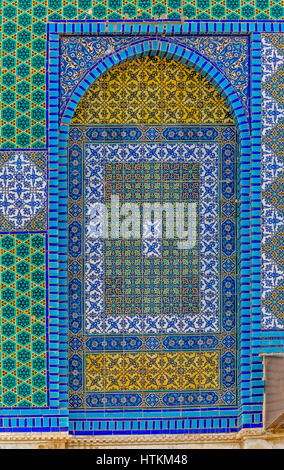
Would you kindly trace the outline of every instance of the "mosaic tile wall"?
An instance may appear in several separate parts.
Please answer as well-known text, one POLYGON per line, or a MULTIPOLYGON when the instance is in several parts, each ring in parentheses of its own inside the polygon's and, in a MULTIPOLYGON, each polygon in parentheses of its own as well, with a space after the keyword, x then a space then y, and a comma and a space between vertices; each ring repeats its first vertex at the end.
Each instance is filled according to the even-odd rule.
MULTIPOLYGON (((283 351, 283 278, 282 137, 283 4, 269 0, 241 1, 187 0, 183 1, 67 0, 2 0, 0 4, 1 66, 0 224, 1 334, 1 431, 67 431, 81 434, 155 432, 230 432, 246 427, 262 427, 263 390, 261 353, 283 351), (98 171, 105 178, 109 169, 116 176, 103 195, 108 198, 119 176, 128 168, 132 176, 137 173, 144 192, 160 197, 171 186, 170 197, 187 194, 202 207, 205 188, 201 154, 216 162, 219 181, 223 170, 232 174, 232 167, 225 169, 222 157, 231 145, 237 165, 237 214, 231 211, 225 199, 220 198, 220 219, 219 254, 202 257, 199 252, 214 250, 214 225, 199 220, 197 249, 191 253, 186 267, 183 258, 169 256, 177 251, 156 240, 136 246, 104 246, 106 261, 95 283, 92 274, 97 261, 91 251, 86 257, 88 273, 86 283, 93 286, 85 299, 85 312, 78 300, 78 287, 84 271, 84 250, 76 257, 75 252, 80 246, 78 232, 72 231, 75 242, 68 245, 67 216, 68 175, 67 144, 69 138, 70 155, 74 149, 91 162, 95 159, 103 163, 98 171), (138 315, 126 318, 130 296, 124 296, 122 312, 106 312, 115 306, 121 289, 134 292, 142 278, 144 290, 152 272, 161 282, 154 289, 158 303, 153 302, 154 315, 148 315, 147 293, 136 306, 138 315), (207 316, 199 310, 202 300, 202 271, 213 278, 206 288, 208 293, 217 279, 220 309, 207 316), (183 269, 195 273, 188 297, 192 318, 188 322, 187 302, 176 301, 183 288, 183 269), (113 251, 117 260, 135 260, 140 266, 139 276, 128 276, 128 268, 116 269, 113 284, 113 251), (148 189, 147 173, 165 175, 169 169, 173 179, 148 189), (186 169, 187 174, 196 174, 196 182, 180 180, 177 190, 175 175, 186 169), (126 63, 105 74, 112 66, 130 59, 139 66, 129 75, 126 63), (92 313, 100 311, 100 292, 116 302, 103 305, 102 319, 92 313), (134 79, 151 83, 151 99, 147 99, 143 86, 135 88, 134 79), (141 372, 135 386, 132 381, 133 363, 137 371, 148 370, 148 383, 141 372), (157 276, 166 260, 173 277, 157 276), (169 368, 173 363, 182 367, 179 379, 169 368), (235 295, 233 288, 236 276, 237 298, 233 310, 229 298, 235 295), (192 160, 182 161, 184 148, 191 149, 192 160), (204 227, 209 240, 210 232, 212 247, 205 250, 204 227), (179 285, 164 285, 163 280, 179 279, 179 285), (69 362, 67 369, 67 332, 69 328, 69 362), (236 222, 238 233, 236 241, 231 229, 236 222), (181 89, 179 81, 191 83, 191 87, 181 89), (262 208, 260 213, 260 181, 262 185, 262 208), (166 288, 169 302, 161 300, 166 288), (168 317, 159 313, 161 309, 169 311, 168 317), (182 335, 184 347, 176 346, 182 335), (166 58, 171 62, 171 69, 165 67, 166 58), (149 55, 165 59, 140 58, 149 55), (215 273, 217 262, 223 268, 215 273), (101 273, 106 287, 99 283, 101 273), (111 155, 123 155, 119 161, 111 155), (112 408, 112 418, 105 412, 112 408), (120 419, 126 408, 129 414, 120 419), (148 75, 150 64, 156 64, 148 75), (239 262, 235 265, 236 248, 239 262)), ((69 201, 68 223, 80 231, 84 207, 69 201)), ((137 195, 136 178, 120 187, 121 198, 137 195)), ((82 182, 74 177, 72 190, 76 193, 82 182)), ((218 183, 219 194, 224 194, 226 183, 218 183)))
POLYGON ((282 141, 281 130, 284 113, 281 96, 282 84, 281 76, 284 62, 283 49, 283 40, 282 35, 264 35, 262 39, 262 70, 263 90, 264 94, 262 104, 263 128, 263 156, 262 163, 264 172, 262 185, 263 193, 263 241, 264 245, 263 250, 263 325, 264 329, 283 328, 283 304, 281 300, 283 277, 282 264, 283 228, 283 210, 281 202, 283 171, 282 152, 281 145, 282 141))
POLYGON ((220 94, 200 74, 179 63, 154 57, 140 59, 117 67, 95 83, 82 98, 75 112, 70 129, 69 156, 69 297, 70 345, 69 376, 71 408, 179 407, 182 400, 183 406, 206 406, 219 403, 232 405, 236 401, 235 382, 235 275, 236 271, 235 208, 235 130, 230 112, 220 94), (95 243, 88 233, 89 223, 88 208, 95 202, 110 201, 112 195, 118 195, 122 202, 197 202, 200 226, 197 247, 191 250, 178 250, 177 240, 99 240, 95 243), (123 123, 124 127, 86 127, 86 125, 103 123, 123 123), (174 123, 200 125, 160 127, 160 123, 174 123), (223 313, 219 319, 218 290, 223 313), (218 209, 218 191, 221 192, 221 214, 218 209), (224 180, 226 174, 228 178, 218 190, 218 179, 224 180), (74 175, 85 174, 81 181, 74 175), (223 234, 219 240, 218 225, 223 234), (207 127, 214 122, 216 127, 207 127))
POLYGON ((281 197, 283 192, 283 172, 282 129, 284 114, 282 95, 282 72, 284 63, 283 46, 283 34, 264 34, 262 38, 262 88, 263 92, 262 105, 262 233, 263 250, 262 255, 262 327, 267 333, 263 347, 264 352, 273 352, 283 349, 283 339, 281 333, 284 329, 283 312, 283 296, 284 282, 282 257, 284 229, 283 209, 281 197))
POLYGON ((255 2, 228 0, 224 2, 217 2, 213 0, 197 0, 189 1, 171 0, 158 2, 150 0, 140 1, 104 0, 100 2, 89 0, 68 1, 56 0, 23 0, 11 1, 3 0, 0 15, 2 19, 2 37, 1 60, 2 69, 1 88, 1 148, 46 148, 46 75, 45 71, 46 59, 47 21, 96 20, 142 19, 165 18, 178 21, 182 18, 205 20, 214 19, 241 20, 279 20, 284 18, 284 8, 280 3, 269 0, 259 0, 255 2))
POLYGON ((39 234, 31 236, 27 234, 10 235, 1 235, 0 245, 1 261, 1 334, 2 349, 1 360, 1 377, 2 391, 1 400, 2 406, 7 407, 15 406, 20 407, 47 406, 46 340, 46 318, 45 253, 45 236, 39 234))
POLYGON ((3 407, 30 407, 47 406, 47 388, 46 315, 47 311, 46 298, 46 241, 47 219, 47 152, 18 152, 6 151, 0 153, 0 188, 0 224, 1 236, 0 248, 1 294, 1 387, 2 391, 1 402, 3 407))

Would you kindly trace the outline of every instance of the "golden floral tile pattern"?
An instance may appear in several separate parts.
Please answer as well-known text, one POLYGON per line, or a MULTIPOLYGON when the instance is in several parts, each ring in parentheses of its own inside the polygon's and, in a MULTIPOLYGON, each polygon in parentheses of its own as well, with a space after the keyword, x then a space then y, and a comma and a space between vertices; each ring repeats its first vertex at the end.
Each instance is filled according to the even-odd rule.
POLYGON ((201 123, 206 124, 211 123, 230 124, 234 123, 229 109, 224 99, 209 81, 197 72, 189 68, 185 64, 158 57, 146 57, 120 65, 93 83, 81 99, 76 109, 71 124, 137 124, 141 123, 148 124, 172 124, 176 123, 195 124, 201 123))
POLYGON ((86 387, 87 391, 107 392, 112 391, 153 390, 161 390, 216 389, 219 385, 219 353, 215 351, 213 352, 160 352, 97 354, 86 354, 86 387))

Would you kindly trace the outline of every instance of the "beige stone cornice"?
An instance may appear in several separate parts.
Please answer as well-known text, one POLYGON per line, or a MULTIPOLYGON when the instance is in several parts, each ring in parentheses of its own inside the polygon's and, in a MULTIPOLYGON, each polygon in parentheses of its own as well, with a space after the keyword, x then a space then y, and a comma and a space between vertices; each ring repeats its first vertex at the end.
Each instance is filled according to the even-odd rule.
POLYGON ((208 434, 142 435, 119 435, 97 436, 74 436, 67 433, 0 433, 0 449, 9 448, 20 448, 75 449, 121 449, 126 448, 157 449, 161 448, 168 449, 220 448, 218 449, 233 448, 241 449, 246 448, 284 448, 284 433, 273 433, 267 432, 261 429, 245 429, 236 433, 208 434))

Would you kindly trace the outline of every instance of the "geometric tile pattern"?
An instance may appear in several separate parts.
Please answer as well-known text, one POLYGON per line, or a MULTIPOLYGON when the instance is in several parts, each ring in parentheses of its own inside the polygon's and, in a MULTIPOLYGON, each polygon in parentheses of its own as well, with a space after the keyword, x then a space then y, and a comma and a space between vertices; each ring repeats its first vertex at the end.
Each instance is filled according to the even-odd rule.
POLYGON ((124 0, 103 0, 79 1, 67 1, 64 9, 61 1, 56 2, 58 7, 53 16, 56 19, 112 19, 119 20, 123 18, 126 19, 176 19, 180 20, 182 18, 205 20, 210 19, 229 19, 233 20, 246 19, 274 19, 278 20, 284 16, 283 10, 279 4, 272 1, 263 2, 250 2, 243 0, 237 3, 231 0, 221 4, 213 0, 208 0, 203 2, 196 0, 185 0, 183 4, 180 0, 162 0, 158 2, 155 0, 148 0, 144 2, 137 0, 128 1, 124 0))
MULTIPOLYGON (((197 275, 199 262, 197 247, 189 250, 179 250, 176 240, 164 240, 160 229, 159 247, 149 253, 149 244, 146 257, 153 255, 158 259, 147 260, 143 251, 143 244, 153 240, 107 240, 104 245, 105 267, 105 290, 104 294, 105 310, 112 313, 132 313, 148 315, 152 313, 166 317, 178 313, 195 315, 199 308, 199 280, 197 275), (117 267, 113 266, 113 256, 115 256, 117 267), (149 298, 148 291, 155 297, 149 298), (184 279, 190 274, 190 280, 184 279)), ((121 203, 130 202, 138 203, 142 202, 188 202, 199 203, 200 182, 199 167, 197 163, 145 163, 136 163, 124 164, 106 163, 104 170, 106 184, 105 189, 105 200, 109 201, 112 193, 119 196, 121 203)), ((91 203, 92 195, 86 193, 86 204, 91 203)), ((93 168, 93 161, 86 157, 88 168, 93 168)), ((86 236, 86 247, 92 242, 86 236)), ((151 154, 153 159, 155 150, 152 144, 151 154)), ((89 305, 86 300, 86 318, 89 305)), ((89 277, 87 270, 86 277, 88 286, 89 277)), ((87 187, 89 188, 88 178, 86 178, 87 187)), ((156 235, 151 233, 151 239, 156 235)))
POLYGON ((277 71, 268 78, 264 83, 264 89, 267 90, 271 97, 275 99, 278 103, 283 105, 284 103, 284 66, 280 65, 277 69, 277 71))
POLYGON ((3 21, 2 30, 2 58, 1 63, 2 69, 1 92, 1 148, 44 148, 46 144, 46 111, 45 107, 46 95, 46 76, 45 72, 47 28, 47 21, 103 19, 118 20, 122 19, 139 20, 156 19, 171 19, 175 20, 188 19, 205 20, 209 19, 246 20, 266 20, 271 19, 278 20, 284 17, 284 10, 283 6, 271 0, 257 3, 245 0, 238 2, 228 0, 225 4, 212 0, 186 0, 182 2, 178 0, 163 0, 159 3, 155 0, 147 0, 143 2, 136 0, 51 0, 3 0, 0 13, 3 21))
POLYGON ((219 353, 215 352, 194 352, 188 353, 182 352, 166 353, 156 352, 140 353, 88 354, 86 357, 86 387, 87 391, 94 391, 105 392, 127 390, 125 391, 138 390, 156 390, 162 389, 167 390, 178 389, 182 390, 193 389, 217 389, 219 385, 219 353), (169 369, 175 369, 179 371, 178 374, 169 374, 169 369))
POLYGON ((281 281, 276 288, 269 293, 266 297, 264 301, 264 304, 267 309, 274 314, 277 319, 284 325, 284 282, 282 281, 281 281))
POLYGON ((274 180, 267 188, 264 193, 265 201, 273 206, 280 213, 279 216, 284 214, 284 173, 282 173, 279 177, 274 180))
MULTIPOLYGON (((275 155, 283 161, 284 157, 284 120, 280 120, 277 125, 267 132, 264 139, 267 148, 271 150, 275 155)), ((284 107, 284 101, 279 101, 274 98, 278 102, 279 107, 284 107)), ((268 94, 272 89, 274 92, 274 85, 268 89, 268 94)), ((280 84, 281 91, 284 87, 284 84, 280 84)), ((275 93, 270 96, 274 97, 275 93)), ((277 86, 278 89, 278 85, 277 86)))
POLYGON ((1 365, 0 375, 2 393, 1 402, 3 407, 42 407, 47 406, 47 383, 46 344, 46 316, 45 253, 45 235, 40 234, 30 235, 28 233, 0 235, 0 252, 1 262, 0 266, 1 298, 1 365))
POLYGON ((81 99, 76 109, 71 124, 135 124, 142 123, 149 124, 158 123, 169 124, 180 122, 191 124, 201 123, 205 124, 212 123, 233 124, 233 119, 225 100, 208 80, 199 73, 191 69, 182 63, 158 57, 145 57, 120 65, 96 81, 86 92, 81 99), (148 83, 147 88, 139 87, 139 83, 148 83), (137 82, 133 81, 135 76, 137 82))
POLYGON ((263 248, 267 254, 269 258, 270 258, 276 262, 283 270, 284 268, 284 232, 283 230, 279 230, 271 239, 267 241, 263 248))
MULTIPOLYGON (((232 405, 236 403, 235 376, 236 241, 235 236, 235 157, 236 133, 232 117, 223 97, 199 74, 179 63, 156 57, 146 57, 114 67, 91 85, 77 106, 69 132, 68 167, 68 305, 69 327, 69 407, 74 410, 170 408, 184 406, 232 405), (179 268, 180 259, 173 246, 168 260, 161 239, 154 256, 148 256, 149 250, 135 241, 111 240, 89 240, 89 207, 94 203, 109 201, 111 194, 118 194, 123 201, 142 201, 147 193, 160 199, 163 193, 178 201, 182 195, 192 199, 195 186, 188 184, 188 191, 180 191, 177 185, 192 182, 180 177, 182 165, 187 173, 194 173, 191 164, 196 165, 196 196, 200 206, 197 250, 201 265, 187 265, 188 279, 201 276, 199 302, 185 302, 188 312, 176 312, 184 302, 173 299, 161 306, 161 282, 170 281, 166 288, 172 293, 177 287, 173 281, 181 279, 179 268), (209 308, 211 315, 213 322, 203 323, 209 308), (184 364, 188 359, 187 378, 184 377, 184 364), (153 272, 152 282, 141 284, 153 272), (163 261, 170 261, 166 269, 159 267, 163 261), (182 373, 177 377, 177 362, 182 373), (169 180, 171 191, 165 187, 169 180)), ((85 52, 70 39, 71 49, 64 49, 63 72, 74 78, 71 68, 78 69, 77 60, 82 60, 85 67, 85 52)), ((100 225, 100 219, 94 219, 94 226, 100 225)), ((85 36, 80 45, 89 44, 85 36)))
POLYGON ((1 108, 1 117, 2 121, 1 132, 1 148, 46 148, 45 134, 46 118, 46 73, 45 69, 46 61, 46 18, 47 14, 46 3, 38 0, 27 0, 11 1, 3 0, 2 5, 2 49, 1 108))
POLYGON ((284 236, 283 228, 284 202, 284 136, 284 128, 283 124, 284 112, 284 104, 283 89, 284 75, 283 34, 262 34, 262 41, 262 159, 262 236, 263 242, 262 269, 262 328, 267 329, 283 329, 283 283, 284 279, 283 268, 283 258, 284 236))
POLYGON ((189 405, 215 403, 230 404, 234 403, 234 346, 235 278, 236 269, 234 232, 232 223, 234 216, 233 161, 230 146, 235 140, 234 127, 204 127, 190 127, 146 126, 141 127, 125 126, 100 127, 70 126, 69 176, 69 345, 70 408, 101 408, 104 400, 112 407, 170 407, 177 406, 181 397, 189 405), (93 240, 88 237, 89 218, 85 219, 86 232, 84 251, 81 226, 84 219, 83 200, 87 204, 110 199, 110 194, 119 194, 122 202, 134 202, 165 199, 181 201, 180 194, 187 200, 199 200, 200 191, 200 242, 193 250, 178 250, 174 240, 159 240, 160 252, 151 257, 145 256, 140 240, 93 240), (223 216, 220 228, 223 234, 222 275, 219 279, 218 203, 218 158, 214 157, 216 144, 209 141, 224 136, 221 140, 222 170, 228 178, 222 188, 223 199, 221 204, 223 216), (191 358, 185 387, 182 392, 174 391, 176 386, 174 356, 182 369, 185 360, 191 358), (217 378, 212 372, 216 350, 220 356, 220 365, 227 395, 223 389, 215 386, 217 378), (170 355, 170 351, 178 348, 177 341, 182 341, 185 353, 191 343, 196 355, 170 355), (155 362, 169 360, 173 367, 165 367, 162 378, 154 374, 155 362), (143 393, 137 384, 145 384, 145 369, 140 368, 148 362, 153 374, 147 373, 150 385, 143 393), (189 392, 195 380, 208 386, 212 391, 189 392), (81 168, 83 157, 85 162, 85 197, 77 175, 83 175, 81 168), (223 294, 222 316, 219 320, 218 294, 219 288, 223 294), (131 367, 142 372, 135 375, 134 385, 129 385, 131 367), (214 355, 206 355, 202 350, 205 344, 212 344, 214 355), (98 367, 104 367, 109 360, 112 366, 108 373, 100 373, 98 367), (200 295, 193 281, 201 275, 200 295), (199 368, 202 363, 209 375, 208 382, 199 368), (182 142, 182 132, 186 140, 190 136, 193 141, 190 145, 182 142), (125 377, 124 388, 117 385, 119 377, 125 377), (109 386, 104 390, 100 377, 104 376, 109 386), (122 132, 127 143, 116 143, 122 132), (158 350, 161 355, 143 353, 145 347, 149 352, 158 350), (168 393, 162 392, 163 388, 173 391, 172 399, 168 393), (130 355, 121 355, 129 349, 134 352, 130 355), (167 185, 173 185, 167 198, 167 185), (197 161, 204 159, 199 171, 197 161), (163 164, 159 163, 159 155, 163 155, 163 164), (111 143, 97 143, 102 139, 111 143), (202 336, 204 342, 195 343, 202 336), (206 142, 197 142, 203 137, 206 142), (134 142, 138 137, 142 143, 134 142), (178 142, 167 142, 168 138, 178 142), (180 193, 179 184, 184 185, 180 193), (148 182, 153 181, 151 190, 148 182), (217 332, 220 326, 223 334, 217 332), (180 297, 182 288, 185 293, 180 297), (142 142, 148 137, 148 143, 142 142))
MULTIPOLYGON (((95 243, 85 228, 85 332, 89 334, 104 334, 106 328, 109 333, 186 333, 200 331, 217 331, 219 322, 218 305, 218 284, 216 276, 218 272, 218 227, 217 220, 218 212, 214 206, 218 196, 218 148, 215 143, 205 144, 175 144, 154 142, 147 144, 85 144, 85 180, 86 184, 85 203, 87 208, 95 202, 109 201, 112 193, 118 195, 121 202, 174 202, 190 201, 196 203, 199 216, 200 229, 203 235, 194 248, 187 250, 178 250, 177 239, 164 239, 158 227, 159 244, 155 253, 156 260, 145 259, 145 251, 142 247, 146 240, 109 240, 95 243), (199 281, 199 267, 204 275, 205 271, 209 278, 199 281), (206 206, 211 201, 211 220, 207 215, 206 206), (165 160, 170 159, 171 163, 161 163, 161 159, 165 160), (112 160, 116 151, 116 165, 112 160), (202 253, 201 266, 198 252, 202 253), (96 278, 92 271, 96 265, 96 278), (100 190, 105 185, 104 195, 100 190), (183 154, 182 162, 178 156, 183 154)), ((70 211, 75 220, 70 225, 70 256, 77 259, 76 270, 82 273, 81 249, 77 252, 73 250, 73 236, 83 232, 79 229, 80 215, 73 214, 73 205, 70 211)), ((70 149, 70 173, 77 171, 76 164, 79 146, 76 145, 70 149)), ((99 218, 86 216, 85 227, 98 226, 99 218)), ((76 207, 80 201, 76 195, 77 187, 70 182, 70 196, 76 200, 76 207)), ((160 137, 159 127, 147 129, 144 135, 148 135, 151 129, 151 139, 155 129, 156 140, 160 137)), ((168 128, 164 134, 168 134, 174 131, 178 135, 176 128, 168 128)), ((121 130, 117 127, 109 129, 111 135, 121 130)), ((228 263, 232 263, 231 272, 235 266, 232 260, 226 259, 228 263)), ((135 138, 134 128, 130 128, 132 134, 135 138)), ((96 128, 91 130, 94 137, 96 128)), ((72 319, 73 308, 69 312, 72 319)))
MULTIPOLYGON (((1 69, 2 76, 0 125, 1 131, 1 149, 26 148, 46 148, 46 36, 47 22, 109 18, 113 20, 126 19, 180 19, 187 18, 203 20, 211 19, 236 21, 230 28, 245 26, 242 32, 257 31, 257 26, 251 22, 241 25, 236 22, 240 19, 253 20, 284 19, 282 2, 227 1, 222 3, 214 0, 199 1, 151 0, 144 2, 133 0, 2 0, 0 14, 3 19, 0 28, 2 42, 1 69)), ((262 183, 265 194, 263 201, 263 241, 268 244, 263 248, 263 328, 282 328, 283 316, 283 280, 281 248, 283 244, 283 217, 279 209, 283 208, 282 197, 283 147, 283 125, 284 111, 282 94, 284 41, 282 34, 271 34, 263 39, 263 67, 265 71, 265 80, 276 72, 280 64, 282 68, 268 83, 263 93, 263 128, 267 138, 263 153, 262 183)), ((4 306, 1 321, 2 337, 5 344, 3 350, 1 378, 5 396, 3 406, 14 406, 16 400, 20 406, 46 406, 45 362, 35 360, 37 354, 45 360, 45 352, 39 353, 41 346, 29 346, 39 339, 46 340, 41 327, 32 327, 39 323, 45 326, 45 319, 40 312, 30 315, 30 325, 20 321, 13 323, 13 309, 5 309, 6 305, 18 309, 17 318, 28 316, 29 308, 21 314, 21 297, 30 298, 32 307, 35 298, 23 290, 29 281, 31 291, 37 287, 36 278, 31 273, 42 270, 31 262, 30 273, 21 275, 17 267, 22 260, 16 246, 27 245, 34 250, 30 239, 38 235, 15 234, 17 223, 2 212, 0 216, 0 229, 11 233, 10 238, 15 239, 15 247, 9 247, 1 242, 7 235, 0 235, 1 256, 9 253, 16 258, 16 266, 6 267, 6 257, 0 271, 1 279, 1 288, 5 293, 0 305, 4 306), (20 352, 23 348, 31 352, 31 360, 25 363, 25 353, 20 352), (9 300, 9 290, 15 291, 15 300, 9 300), (20 370, 18 375, 14 367, 15 360, 20 370), (17 329, 14 335, 13 325, 17 329)), ((130 351, 135 341, 132 336, 111 335, 109 339, 113 349, 106 358, 114 357, 118 350, 126 358, 132 357, 130 351)), ((47 229, 45 214, 38 220, 42 210, 37 211, 29 206, 25 226, 18 225, 19 229, 35 231, 47 229)), ((150 361, 153 354, 166 340, 166 334, 158 337, 151 335, 143 337, 142 346, 146 360, 150 361)), ((191 336, 188 346, 203 349, 217 348, 215 335, 204 336, 200 333, 196 338, 191 336)), ((26 416, 18 416, 10 426, 27 427, 27 422, 33 427, 50 424, 54 419, 41 415, 26 422, 26 416)), ((87 339, 90 356, 94 356, 106 348, 103 335, 87 339)), ((215 404, 214 393, 205 395, 199 392, 190 396, 191 404, 215 404)), ((143 257, 156 259, 161 257, 160 244, 144 246, 143 257)), ((87 422, 79 421, 73 425, 78 431, 95 429, 101 431, 101 421, 87 422)), ((221 264, 224 273, 234 273, 235 266, 232 257, 227 257, 221 264)), ((222 427, 236 427, 240 425, 231 415, 222 421, 222 427)), ((246 76, 244 69, 230 76, 232 86, 241 87, 234 80, 246 76)), ((220 52, 216 54, 213 47, 219 69, 224 72, 225 59, 220 52)), ((149 406, 159 405, 159 397, 153 392, 147 397, 149 406)), ((234 336, 228 333, 222 340, 223 345, 233 348, 234 336)), ((206 57, 206 51, 201 49, 209 36, 205 33, 196 49, 206 57)), ((226 391, 222 397, 225 404, 234 403, 234 395, 226 391)), ((230 357, 223 356, 223 370, 233 368, 230 357)), ((108 401, 108 396, 103 395, 101 409, 116 405, 108 401)), ((155 139, 156 129, 153 125, 147 134, 148 142, 155 139)), ((70 265, 70 272, 74 273, 80 269, 79 263, 74 259, 70 265)), ((80 347, 73 336, 69 346, 75 353, 80 347)), ((33 157, 28 157, 36 167, 30 166, 39 175, 38 168, 43 168, 33 157)), ((183 429, 184 421, 172 423, 164 421, 163 425, 175 424, 175 429, 183 429)), ((233 208, 224 204, 221 212, 227 216, 233 208)), ((11 157, 1 154, 0 158, 1 168, 11 157)), ((169 397, 186 405, 185 396, 169 397)), ((117 394, 115 398, 125 406, 125 397, 117 394)), ((114 421, 106 422, 108 432, 112 432, 114 421)), ((92 408, 97 398, 93 394, 88 404, 92 408)), ((236 50, 232 62, 239 65, 240 54, 236 57, 236 50)), ((137 422, 139 430, 143 428, 145 421, 137 422)), ((225 32, 227 24, 219 22, 216 27, 224 26, 225 32)), ((73 204, 73 214, 80 209, 73 204)), ((204 23, 209 32, 212 24, 204 23)), ((38 277, 38 286, 45 288, 38 277)), ((5 422, 6 418, 1 417, 1 427, 5 422)), ((156 372, 149 367, 149 375, 156 372)), ((181 340, 172 336, 171 341, 181 340)), ((261 423, 260 417, 253 423, 261 423)), ((4 171, 1 184, 5 181, 4 171)), ((78 25, 83 29, 87 24, 78 25)), ((45 256, 44 249, 39 252, 45 256)), ((226 379, 220 375, 221 382, 226 379)), ((185 357, 192 357, 192 352, 185 357)), ((26 213, 23 209, 23 220, 26 213)))
MULTIPOLYGON (((26 229, 39 230, 46 229, 47 184, 44 168, 44 163, 41 159, 42 156, 37 153, 35 163, 33 162, 34 154, 25 152, 17 153, 8 152, 2 156, 3 165, 0 164, 0 227, 5 230, 10 229, 22 230, 26 229)), ((43 160, 47 156, 43 153, 43 160)))

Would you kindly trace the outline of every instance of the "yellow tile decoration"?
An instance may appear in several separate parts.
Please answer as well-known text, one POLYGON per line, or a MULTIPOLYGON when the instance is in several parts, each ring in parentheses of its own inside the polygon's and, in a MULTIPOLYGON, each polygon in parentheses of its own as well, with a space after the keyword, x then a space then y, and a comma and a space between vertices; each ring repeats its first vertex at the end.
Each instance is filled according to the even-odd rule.
POLYGON ((145 57, 117 66, 93 83, 81 99, 76 109, 71 124, 137 124, 141 123, 150 124, 172 124, 180 123, 189 124, 208 123, 233 124, 231 113, 224 99, 208 80, 184 64, 159 57, 145 57))
POLYGON ((112 391, 153 390, 179 390, 216 389, 219 385, 219 353, 215 351, 213 352, 175 352, 171 353, 167 352, 121 353, 109 353, 87 354, 85 359, 86 387, 87 391, 108 392, 112 391))

